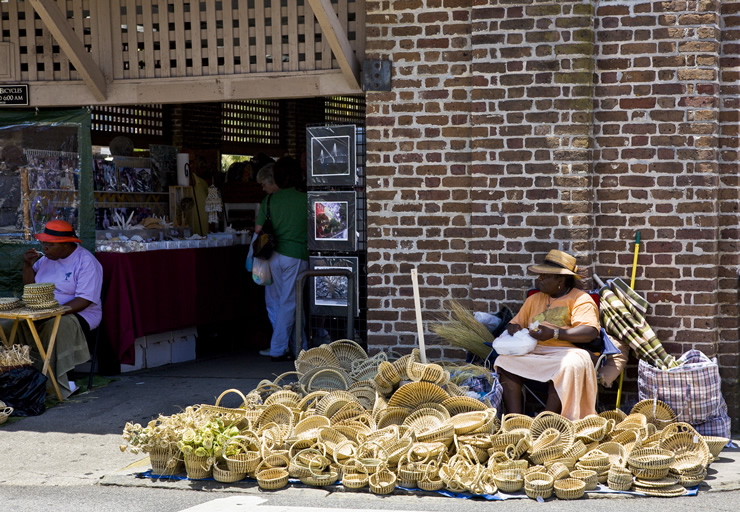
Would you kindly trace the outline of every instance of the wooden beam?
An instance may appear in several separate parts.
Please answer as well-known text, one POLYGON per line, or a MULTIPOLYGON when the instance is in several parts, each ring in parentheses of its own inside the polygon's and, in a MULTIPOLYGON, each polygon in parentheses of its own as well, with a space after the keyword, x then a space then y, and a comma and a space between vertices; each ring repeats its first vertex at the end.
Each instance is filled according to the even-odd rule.
POLYGON ((347 95, 359 94, 357 90, 350 87, 340 69, 274 73, 257 73, 214 77, 156 78, 152 79, 114 80, 108 84, 106 100, 102 101, 95 98, 89 88, 81 81, 69 81, 29 82, 30 107, 56 107, 90 105, 123 105, 157 103, 170 104, 198 102, 218 102, 257 99, 273 99, 347 95))
POLYGON ((73 65, 98 101, 106 101, 106 79, 91 55, 86 50, 82 41, 74 31, 67 21, 65 15, 54 0, 29 0, 30 3, 69 60, 73 65))
POLYGON ((361 90, 360 81, 360 64, 351 47, 347 36, 340 23, 330 0, 308 0, 310 6, 313 11, 325 37, 326 37, 339 65, 351 88, 361 90))

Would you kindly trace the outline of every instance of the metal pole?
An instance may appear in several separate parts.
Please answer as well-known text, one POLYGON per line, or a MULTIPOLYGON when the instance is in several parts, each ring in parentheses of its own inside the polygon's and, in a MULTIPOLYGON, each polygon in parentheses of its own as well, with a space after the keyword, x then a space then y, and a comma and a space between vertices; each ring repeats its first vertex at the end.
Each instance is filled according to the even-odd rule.
POLYGON ((348 291, 347 304, 346 338, 352 340, 354 339, 355 298, 355 281, 356 277, 352 271, 347 269, 314 269, 304 271, 298 274, 295 290, 296 296, 295 346, 291 350, 294 356, 297 357, 300 349, 303 345, 302 341, 303 329, 303 290, 306 277, 327 276, 340 276, 347 277, 348 281, 347 293, 348 291))

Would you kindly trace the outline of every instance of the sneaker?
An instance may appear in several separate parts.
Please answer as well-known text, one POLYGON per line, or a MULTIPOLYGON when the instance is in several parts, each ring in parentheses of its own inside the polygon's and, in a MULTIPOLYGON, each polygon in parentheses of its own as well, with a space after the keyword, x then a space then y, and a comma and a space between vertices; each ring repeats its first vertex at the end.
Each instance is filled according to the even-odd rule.
POLYGON ((264 356, 270 356, 270 349, 259 350, 259 355, 264 356))

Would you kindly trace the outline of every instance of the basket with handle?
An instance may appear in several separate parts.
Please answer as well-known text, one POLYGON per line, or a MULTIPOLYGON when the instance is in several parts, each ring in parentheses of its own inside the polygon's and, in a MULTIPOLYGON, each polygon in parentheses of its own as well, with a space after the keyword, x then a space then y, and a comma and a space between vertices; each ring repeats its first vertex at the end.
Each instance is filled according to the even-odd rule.
POLYGON ((287 468, 290 462, 286 456, 280 455, 273 455, 262 460, 258 465, 255 472, 259 487, 266 490, 275 490, 287 486, 289 475, 287 468))
POLYGON ((388 469, 387 465, 383 464, 376 471, 369 475, 368 482, 370 489, 374 494, 385 495, 392 493, 395 488, 397 479, 397 475, 388 469))
POLYGON ((224 453, 223 457, 229 470, 238 473, 250 473, 255 470, 261 459, 259 449, 261 441, 257 435, 251 431, 244 431, 240 435, 229 439, 224 445, 224 453), (236 448, 235 453, 229 453, 231 447, 236 448))
POLYGON ((352 458, 347 461, 342 468, 342 484, 346 487, 353 489, 357 489, 367 486, 369 481, 369 476, 367 468, 356 458, 352 458))
POLYGON ((232 471, 229 469, 220 467, 218 461, 213 465, 212 471, 214 480, 223 483, 233 483, 242 480, 246 477, 246 473, 232 471))
POLYGON ((244 406, 247 400, 244 394, 237 389, 232 388, 222 392, 216 400, 215 405, 203 404, 200 405, 200 410, 212 416, 216 416, 221 418, 225 425, 229 426, 233 425, 240 429, 249 428, 249 421, 246 416, 246 409, 241 407, 237 408, 231 408, 220 406, 221 402, 224 397, 232 393, 238 395, 241 399, 241 406, 244 406))
POLYGON ((7 406, 4 402, 0 401, 0 424, 2 424, 6 422, 8 418, 13 412, 14 408, 7 406))

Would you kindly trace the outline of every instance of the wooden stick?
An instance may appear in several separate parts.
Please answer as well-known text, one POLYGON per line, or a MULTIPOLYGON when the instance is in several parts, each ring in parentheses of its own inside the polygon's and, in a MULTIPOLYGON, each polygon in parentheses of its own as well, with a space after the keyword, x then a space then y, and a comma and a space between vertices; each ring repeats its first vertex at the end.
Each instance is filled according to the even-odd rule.
POLYGON ((28 241, 31 240, 31 220, 30 205, 31 201, 30 194, 30 190, 28 178, 28 169, 23 167, 20 171, 23 202, 23 218, 24 240, 28 241))
POLYGON ((426 365, 427 361, 425 350, 425 344, 421 311, 417 269, 413 268, 411 271, 411 276, 413 288, 417 327, 421 363, 426 365))

